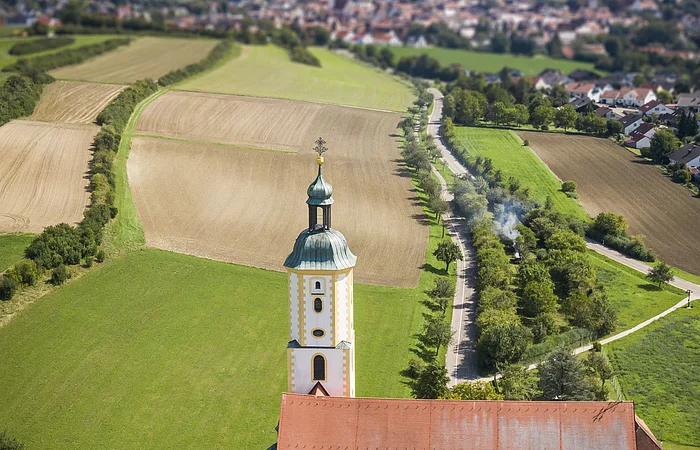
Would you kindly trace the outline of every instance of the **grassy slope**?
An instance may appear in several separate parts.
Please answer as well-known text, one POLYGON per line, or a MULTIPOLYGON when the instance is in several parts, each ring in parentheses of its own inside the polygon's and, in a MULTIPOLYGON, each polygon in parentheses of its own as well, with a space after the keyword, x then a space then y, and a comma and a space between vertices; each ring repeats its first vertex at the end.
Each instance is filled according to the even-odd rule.
POLYGON ((645 275, 633 269, 627 267, 593 251, 589 251, 590 261, 598 276, 599 280, 605 287, 606 292, 611 301, 611 305, 618 311, 618 323, 616 332, 628 329, 660 313, 678 303, 684 296, 684 291, 666 284, 661 290, 646 280, 645 275))
POLYGON ((11 47, 18 42, 25 39, 0 39, 0 69, 1 69, 13 63, 20 58, 29 58, 57 52, 63 50, 79 47, 104 41, 115 36, 103 35, 92 35, 84 36, 73 36, 76 40, 73 44, 60 48, 32 54, 19 57, 11 55, 8 53, 11 47))
POLYGON ((561 184, 555 176, 529 148, 523 146, 521 140, 511 131, 507 130, 487 128, 457 127, 457 135, 460 145, 468 150, 470 154, 491 158, 496 168, 501 169, 506 177, 513 176, 520 179, 522 185, 530 187, 533 197, 544 204, 547 196, 551 196, 557 209, 565 213, 584 219, 588 217, 584 210, 577 201, 568 197, 561 190, 561 184))
POLYGON ((35 235, 23 233, 18 233, 14 234, 0 234, 0 273, 7 269, 22 258, 25 249, 33 239, 35 235))
POLYGON ((286 52, 276 46, 246 46, 239 57, 208 73, 194 78, 179 85, 177 89, 254 96, 281 98, 365 107, 397 111, 404 111, 413 100, 413 95, 408 87, 387 74, 321 48, 310 49, 321 60, 322 68, 291 62, 286 52))
POLYGON ((560 59, 554 59, 540 55, 534 57, 518 56, 507 54, 500 54, 441 48, 433 48, 423 49, 408 47, 396 47, 391 49, 394 53, 398 62, 399 57, 426 54, 438 60, 442 67, 454 64, 460 64, 471 71, 496 73, 505 66, 517 69, 528 75, 537 75, 543 70, 549 68, 558 69, 566 73, 580 68, 594 71, 594 64, 560 59))
POLYGON ((700 359, 700 308, 696 307, 690 310, 682 308, 652 324, 639 332, 606 346, 607 354, 619 376, 625 396, 634 401, 637 414, 644 419, 657 437, 683 444, 700 446, 700 384, 697 377, 698 363, 700 359))

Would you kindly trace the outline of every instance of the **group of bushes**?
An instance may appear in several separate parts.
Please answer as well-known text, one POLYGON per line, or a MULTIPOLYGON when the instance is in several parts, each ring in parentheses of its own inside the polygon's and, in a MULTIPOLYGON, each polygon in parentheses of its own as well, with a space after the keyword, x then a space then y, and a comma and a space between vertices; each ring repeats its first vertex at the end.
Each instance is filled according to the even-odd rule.
POLYGON ((178 69, 170 72, 159 79, 158 83, 163 86, 169 86, 191 76, 202 72, 211 68, 217 63, 222 60, 233 44, 230 39, 223 40, 212 49, 206 58, 197 63, 191 64, 182 69, 178 69))
POLYGON ((657 260, 653 251, 644 245, 641 235, 630 236, 627 230, 628 224, 626 220, 623 216, 612 213, 600 213, 595 219, 593 223, 587 230, 587 235, 593 239, 624 254, 643 261, 651 262, 657 260))
POLYGON ((64 37, 49 38, 35 39, 37 40, 19 42, 11 47, 8 54, 19 56, 36 53, 53 49, 59 48, 73 44, 76 38, 64 36, 64 37))
POLYGON ((305 47, 304 42, 300 33, 289 27, 284 27, 272 34, 272 42, 281 47, 286 49, 292 61, 317 67, 321 66, 320 60, 305 47))
POLYGON ((130 38, 114 38, 98 43, 65 50, 45 55, 28 58, 23 58, 11 65, 5 67, 2 71, 9 72, 14 72, 27 73, 48 71, 62 66, 80 63, 94 56, 113 50, 120 46, 130 44, 130 38))
POLYGON ((11 75, 0 87, 0 126, 12 120, 32 114, 37 103, 42 93, 44 84, 54 81, 50 76, 42 73, 36 73, 31 76, 17 75, 11 75))

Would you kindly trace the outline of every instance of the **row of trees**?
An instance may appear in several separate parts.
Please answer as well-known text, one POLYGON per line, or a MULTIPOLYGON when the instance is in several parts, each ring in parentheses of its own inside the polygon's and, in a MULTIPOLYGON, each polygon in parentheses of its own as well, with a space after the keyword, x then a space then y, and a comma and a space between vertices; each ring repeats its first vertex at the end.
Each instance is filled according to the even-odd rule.
POLYGON ((62 37, 38 39, 27 41, 22 41, 15 44, 9 49, 9 54, 19 56, 31 54, 49 50, 59 48, 73 44, 76 38, 63 36, 62 37))
POLYGON ((286 49, 287 50, 292 61, 317 67, 321 66, 320 60, 307 49, 304 44, 304 35, 299 35, 291 27, 284 27, 272 34, 272 42, 286 49))
POLYGON ((23 58, 12 64, 3 68, 3 72, 17 72, 25 74, 29 74, 37 72, 43 72, 67 65, 78 64, 92 57, 115 49, 120 46, 130 44, 130 38, 114 38, 98 43, 79 47, 72 49, 68 49, 45 55, 37 56, 30 58, 23 58))
POLYGON ((204 59, 196 63, 188 65, 184 68, 174 70, 159 78, 158 83, 163 86, 168 86, 198 73, 200 73, 213 67, 216 63, 220 62, 231 48, 233 44, 231 40, 227 39, 224 39, 216 45, 204 59))

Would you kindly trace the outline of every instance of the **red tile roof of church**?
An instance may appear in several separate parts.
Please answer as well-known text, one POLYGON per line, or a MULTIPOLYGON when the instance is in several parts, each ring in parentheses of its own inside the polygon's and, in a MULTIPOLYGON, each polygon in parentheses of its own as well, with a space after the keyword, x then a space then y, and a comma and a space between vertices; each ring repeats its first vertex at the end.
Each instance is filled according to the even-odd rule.
POLYGON ((428 449, 569 450, 601 449, 612 450, 635 450, 637 428, 633 404, 629 402, 548 402, 415 400, 399 399, 321 397, 286 393, 282 397, 278 449, 296 448, 401 449, 428 449))

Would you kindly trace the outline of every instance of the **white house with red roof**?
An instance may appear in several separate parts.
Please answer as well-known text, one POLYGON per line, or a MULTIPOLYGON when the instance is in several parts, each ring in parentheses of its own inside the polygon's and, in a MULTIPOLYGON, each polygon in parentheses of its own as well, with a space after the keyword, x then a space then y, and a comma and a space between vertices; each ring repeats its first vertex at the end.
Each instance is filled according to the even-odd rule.
POLYGON ((615 105, 619 104, 625 106, 632 106, 641 107, 641 106, 657 99, 655 92, 651 89, 647 88, 632 88, 624 87, 618 91, 616 90, 610 90, 603 92, 600 96, 600 102, 607 105, 615 105))
POLYGON ((632 132, 631 131, 630 137, 625 143, 627 146, 639 149, 649 147, 651 138, 654 136, 656 129, 654 124, 648 123, 643 123, 632 132))
POLYGON ((595 102, 598 102, 600 97, 601 91, 594 83, 580 82, 571 82, 566 85, 565 88, 571 99, 575 99, 582 98, 586 97, 595 102))

